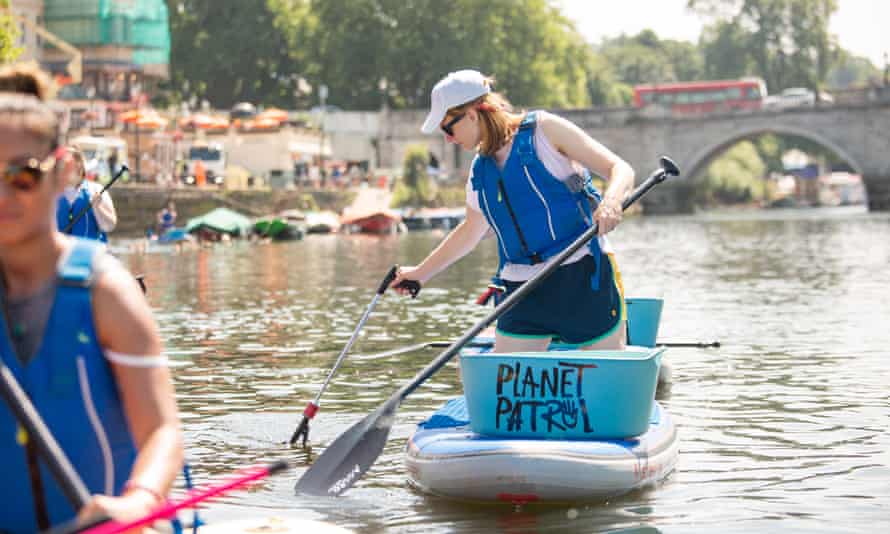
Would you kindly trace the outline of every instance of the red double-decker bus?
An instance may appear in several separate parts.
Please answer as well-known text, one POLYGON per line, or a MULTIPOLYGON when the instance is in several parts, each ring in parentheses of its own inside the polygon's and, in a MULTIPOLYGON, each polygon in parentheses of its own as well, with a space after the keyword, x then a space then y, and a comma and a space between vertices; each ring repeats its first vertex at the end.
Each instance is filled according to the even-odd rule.
POLYGON ((638 85, 634 87, 634 106, 640 108, 652 105, 657 105, 669 108, 673 113, 686 114, 705 113, 738 110, 760 110, 767 92, 764 80, 757 78, 746 78, 738 80, 698 81, 690 82, 675 82, 659 84, 638 85))

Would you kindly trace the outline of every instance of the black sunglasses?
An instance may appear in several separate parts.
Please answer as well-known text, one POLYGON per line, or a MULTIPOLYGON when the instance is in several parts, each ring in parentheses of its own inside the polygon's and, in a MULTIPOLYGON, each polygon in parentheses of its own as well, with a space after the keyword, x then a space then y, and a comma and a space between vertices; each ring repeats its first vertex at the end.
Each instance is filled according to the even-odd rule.
POLYGON ((23 164, 11 164, 7 165, 2 174, 2 181, 13 189, 24 192, 30 191, 37 187, 44 176, 48 172, 54 167, 57 160, 57 155, 54 151, 52 154, 42 161, 35 158, 30 158, 23 164))
POLYGON ((441 130, 448 136, 453 137, 454 135, 453 128, 466 114, 466 112, 457 115, 445 124, 440 126, 441 130))

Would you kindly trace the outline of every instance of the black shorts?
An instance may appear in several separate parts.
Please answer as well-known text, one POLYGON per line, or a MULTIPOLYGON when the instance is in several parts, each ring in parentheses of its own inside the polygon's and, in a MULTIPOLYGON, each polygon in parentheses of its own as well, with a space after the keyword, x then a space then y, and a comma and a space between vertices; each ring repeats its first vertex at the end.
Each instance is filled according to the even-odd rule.
MULTIPOLYGON (((612 334, 627 318, 620 275, 612 255, 603 253, 600 262, 599 283, 596 290, 591 278, 596 274, 596 261, 590 254, 573 263, 560 267, 529 294, 501 316, 496 324, 498 333, 507 337, 522 338, 557 338, 563 342, 581 346, 593 343, 612 334)), ((524 283, 505 281, 506 292, 503 297, 508 296, 524 283)))

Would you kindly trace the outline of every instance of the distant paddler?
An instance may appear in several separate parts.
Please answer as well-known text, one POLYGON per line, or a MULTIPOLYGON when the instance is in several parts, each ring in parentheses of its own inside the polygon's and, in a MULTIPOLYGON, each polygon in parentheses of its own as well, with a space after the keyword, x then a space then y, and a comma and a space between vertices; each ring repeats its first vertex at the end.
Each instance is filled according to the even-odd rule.
POLYGON ((157 214, 157 226, 158 236, 160 237, 164 236, 167 232, 175 227, 177 215, 175 204, 172 200, 168 200, 165 205, 157 214))
MULTIPOLYGON (((74 147, 69 146, 67 150, 76 165, 70 182, 59 199, 56 213, 58 228, 64 233, 74 236, 108 242, 107 234, 115 229, 117 222, 117 214, 108 189, 112 182, 105 187, 94 181, 89 179, 88 165, 82 153, 74 147)), ((119 178, 117 174, 112 180, 119 178)))

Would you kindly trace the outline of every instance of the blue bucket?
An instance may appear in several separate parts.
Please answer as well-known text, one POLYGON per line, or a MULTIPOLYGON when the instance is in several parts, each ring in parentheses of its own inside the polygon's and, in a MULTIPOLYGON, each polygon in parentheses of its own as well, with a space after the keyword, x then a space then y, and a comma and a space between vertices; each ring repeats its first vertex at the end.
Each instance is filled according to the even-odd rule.
POLYGON ((593 351, 575 350, 535 353, 499 354, 462 354, 461 369, 471 428, 476 433, 494 437, 548 439, 623 439, 643 434, 647 431, 652 410, 661 356, 663 348, 630 347, 623 351, 593 351))
POLYGON ((646 347, 655 347, 663 304, 663 299, 651 298, 626 298, 628 325, 628 337, 627 344, 646 347))

